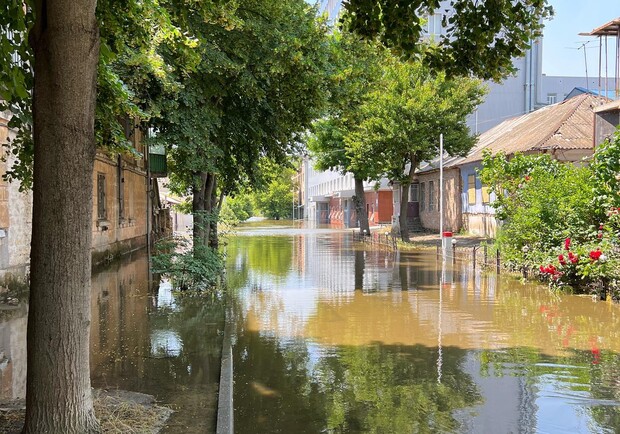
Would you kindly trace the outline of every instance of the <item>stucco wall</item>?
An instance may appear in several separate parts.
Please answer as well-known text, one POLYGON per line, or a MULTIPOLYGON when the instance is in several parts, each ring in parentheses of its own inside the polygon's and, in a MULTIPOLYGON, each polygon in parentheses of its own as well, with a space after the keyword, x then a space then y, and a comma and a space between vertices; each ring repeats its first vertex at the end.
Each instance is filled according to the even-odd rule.
POLYGON ((98 262, 105 257, 112 256, 142 247, 146 244, 147 223, 147 208, 146 177, 144 172, 140 168, 123 161, 123 169, 121 174, 119 175, 117 162, 103 155, 98 155, 95 164, 93 178, 93 262, 98 262), (99 218, 98 211, 98 178, 100 174, 105 176, 105 192, 106 218, 99 218), (123 219, 119 217, 119 183, 123 185, 124 208, 123 219))
MULTIPOLYGON (((446 169, 444 173, 444 231, 450 231, 457 232, 461 230, 462 224, 461 196, 461 179, 458 169, 446 169)), ((421 173, 418 177, 420 184, 425 183, 425 205, 420 207, 420 220, 423 228, 425 229, 438 231, 440 223, 439 204, 439 171, 435 171, 428 173, 421 173), (429 210, 429 182, 434 181, 434 210, 429 210)))

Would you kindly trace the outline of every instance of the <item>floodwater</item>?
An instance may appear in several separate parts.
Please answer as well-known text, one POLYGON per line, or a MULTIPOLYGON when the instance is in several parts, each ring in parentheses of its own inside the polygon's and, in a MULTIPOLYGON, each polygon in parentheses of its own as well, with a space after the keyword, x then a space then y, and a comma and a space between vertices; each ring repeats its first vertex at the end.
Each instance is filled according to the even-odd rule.
POLYGON ((544 286, 523 283, 513 278, 472 269, 471 264, 445 264, 431 251, 408 253, 366 249, 353 241, 350 233, 306 229, 280 224, 279 228, 258 223, 240 232, 228 245, 228 281, 238 295, 234 308, 236 328, 233 341, 235 433, 421 433, 425 432, 486 433, 620 433, 620 306, 586 297, 553 294, 544 286))
MULTIPOLYGON (((243 226, 236 236, 228 238, 226 279, 232 295, 227 303, 233 332, 234 400, 235 433, 493 433, 620 433, 620 306, 583 297, 553 294, 546 288, 492 272, 473 271, 470 263, 445 263, 432 250, 409 253, 388 251, 355 242, 350 231, 302 227, 298 224, 259 222, 243 226)), ((214 433, 224 318, 223 301, 210 296, 178 296, 165 280, 149 279, 147 258, 139 253, 93 275, 91 358, 91 372, 93 387, 136 391, 154 395, 159 402, 176 410, 163 433, 214 433)), ((0 306, 0 399, 24 397, 25 389, 25 344, 27 305, 0 306)))
MULTIPOLYGON (((175 410, 162 434, 214 433, 220 368, 221 347, 224 318, 222 302, 209 296, 183 297, 173 294, 170 284, 164 280, 149 278, 148 260, 144 251, 124 258, 108 267, 93 274, 91 305, 91 375, 93 387, 111 390, 125 390, 153 395, 158 402, 175 410)), ((27 304, 21 303, 16 306, 0 306, 0 400, 24 399, 26 378, 26 342, 27 304)))

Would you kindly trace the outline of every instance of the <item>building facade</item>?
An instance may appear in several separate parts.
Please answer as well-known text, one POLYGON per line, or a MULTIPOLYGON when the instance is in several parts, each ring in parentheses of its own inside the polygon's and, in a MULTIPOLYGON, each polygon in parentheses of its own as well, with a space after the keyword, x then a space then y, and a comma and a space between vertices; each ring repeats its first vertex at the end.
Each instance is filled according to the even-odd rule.
POLYGON ((11 154, 5 156, 5 149, 3 145, 15 135, 8 127, 9 113, 0 114, 0 283, 6 279, 15 279, 22 280, 27 275, 29 262, 32 219, 32 195, 31 191, 20 192, 20 184, 17 182, 7 183, 3 178, 6 172, 13 164, 15 160, 11 154), (6 161, 2 161, 2 157, 6 157, 6 161))
MULTIPOLYGON (((155 177, 165 175, 159 172, 151 172, 149 165, 151 159, 145 145, 144 134, 137 125, 126 129, 126 136, 140 157, 108 153, 103 150, 98 151, 94 163, 93 186, 92 245, 93 265, 117 256, 147 246, 147 239, 154 240, 171 232, 169 210, 160 205, 155 177)), ((6 162, 0 162, 0 282, 15 278, 23 279, 27 276, 30 259, 30 246, 32 230, 32 191, 20 192, 20 184, 16 181, 9 183, 1 178, 15 162, 13 155, 6 155, 6 162)), ((9 114, 0 115, 0 144, 6 143, 14 134, 8 127, 9 114)), ((5 150, 0 146, 0 157, 5 150)), ((156 166, 155 170, 162 170, 156 166)))

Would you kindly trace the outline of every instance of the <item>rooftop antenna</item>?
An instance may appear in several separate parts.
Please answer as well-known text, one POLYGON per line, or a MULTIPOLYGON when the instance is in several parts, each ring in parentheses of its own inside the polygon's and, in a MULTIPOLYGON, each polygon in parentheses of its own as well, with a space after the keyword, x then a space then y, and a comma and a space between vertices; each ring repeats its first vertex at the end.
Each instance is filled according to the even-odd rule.
POLYGON ((589 92, 589 86, 588 69, 587 60, 586 45, 591 41, 587 41, 583 43, 582 43, 580 47, 577 49, 583 49, 584 57, 585 70, 586 80, 586 88, 589 92))

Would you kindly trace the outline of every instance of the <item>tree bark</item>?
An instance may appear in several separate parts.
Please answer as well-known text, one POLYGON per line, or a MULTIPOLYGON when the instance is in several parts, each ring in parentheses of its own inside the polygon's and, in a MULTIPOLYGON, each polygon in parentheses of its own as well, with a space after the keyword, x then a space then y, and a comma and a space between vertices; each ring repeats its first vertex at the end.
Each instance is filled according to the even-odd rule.
POLYGON ((207 179, 206 188, 204 192, 205 214, 206 218, 205 225, 205 232, 204 245, 210 245, 211 241, 212 231, 212 225, 214 206, 214 199, 213 194, 216 189, 216 174, 209 174, 207 179))
POLYGON ((208 175, 205 171, 198 174, 198 185, 192 185, 192 202, 193 224, 193 242, 194 250, 205 245, 206 235, 206 221, 205 217, 206 212, 205 207, 205 194, 208 175))
POLYGON ((217 249, 219 246, 218 232, 217 228, 219 211, 219 207, 217 191, 217 180, 214 175, 213 186, 211 190, 210 204, 211 208, 210 232, 209 235, 209 246, 212 248, 217 249))
POLYGON ((355 195, 353 199, 355 206, 356 212, 360 225, 360 234, 365 235, 370 235, 370 231, 368 217, 366 210, 366 203, 364 189, 363 184, 363 180, 358 178, 354 178, 355 190, 355 195))
POLYGON ((27 348, 26 422, 22 433, 99 433, 99 425, 94 415, 90 380, 89 357, 91 252, 92 239, 93 173, 95 152, 94 119, 96 95, 96 76, 99 53, 99 34, 95 16, 96 0, 59 0, 53 1, 37 0, 35 6, 36 23, 30 34, 30 42, 34 50, 33 132, 34 136, 33 223, 31 247, 31 274, 27 348))
POLYGON ((408 213, 409 191, 409 186, 413 180, 415 176, 415 172, 417 168, 417 159, 412 155, 410 159, 411 164, 410 169, 408 175, 408 183, 404 184, 405 183, 401 184, 401 191, 400 212, 399 221, 401 233, 401 237, 402 241, 406 242, 410 241, 409 235, 408 222, 408 213))

